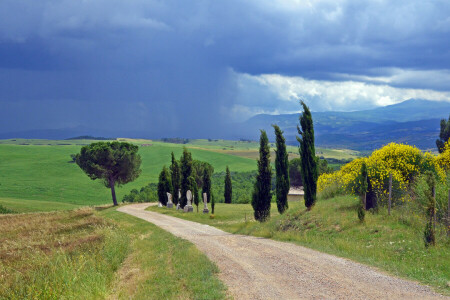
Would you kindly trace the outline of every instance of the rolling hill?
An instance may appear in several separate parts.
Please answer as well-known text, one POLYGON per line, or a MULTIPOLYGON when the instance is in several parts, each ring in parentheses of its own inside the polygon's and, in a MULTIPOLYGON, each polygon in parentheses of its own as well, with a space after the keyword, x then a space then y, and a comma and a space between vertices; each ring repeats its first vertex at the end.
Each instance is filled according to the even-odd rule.
MULTIPOLYGON (((435 141, 439 134, 440 119, 449 117, 450 109, 450 103, 444 102, 421 100, 412 99, 398 104, 381 107, 369 110, 349 112, 312 112, 314 122, 317 145, 321 147, 344 148, 359 150, 372 150, 390 142, 396 142, 414 145, 424 150, 435 149, 435 141)), ((241 133, 243 138, 256 139, 260 128, 272 133, 271 124, 277 124, 284 130, 286 139, 290 144, 295 144, 299 114, 270 115, 262 114, 253 117, 241 124, 241 133)))

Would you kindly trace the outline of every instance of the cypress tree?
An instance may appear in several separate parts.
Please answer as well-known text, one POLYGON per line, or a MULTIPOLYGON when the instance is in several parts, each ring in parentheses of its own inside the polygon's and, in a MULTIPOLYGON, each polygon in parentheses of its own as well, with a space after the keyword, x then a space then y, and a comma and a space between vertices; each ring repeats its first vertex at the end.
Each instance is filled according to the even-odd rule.
POLYGON ((265 131, 261 129, 260 144, 259 155, 259 159, 257 163, 258 167, 258 172, 252 196, 252 206, 254 210, 254 216, 257 221, 263 222, 270 218, 271 192, 271 179, 272 171, 270 163, 270 150, 267 135, 265 131))
POLYGON ((179 191, 181 183, 181 172, 179 162, 175 159, 174 154, 172 151, 172 160, 170 168, 171 171, 172 191, 171 190, 174 205, 177 205, 179 201, 178 197, 179 195, 178 191, 179 191))
POLYGON ((186 192, 191 189, 192 183, 191 184, 192 166, 192 156, 190 152, 185 148, 184 147, 183 152, 183 153, 180 160, 181 166, 181 197, 179 200, 181 208, 185 208, 183 207, 187 204, 186 192))
POLYGON ((199 195, 199 191, 197 183, 195 179, 194 178, 193 186, 192 195, 193 193, 194 200, 194 204, 195 204, 197 208, 197 213, 198 211, 199 202, 200 200, 199 195))
POLYGON ((289 165, 288 154, 286 148, 285 139, 281 130, 278 125, 271 125, 275 128, 276 142, 277 149, 275 150, 276 154, 275 162, 276 174, 276 195, 277 207, 280 214, 284 213, 284 212, 288 207, 287 196, 289 192, 290 187, 289 170, 289 165))
POLYGON ((166 206, 167 204, 168 199, 167 197, 167 193, 172 191, 172 187, 170 175, 166 166, 164 166, 159 176, 159 180, 157 188, 159 201, 162 205, 166 206))
POLYGON ((448 121, 444 120, 446 119, 441 119, 440 126, 440 132, 439 139, 436 140, 436 143, 439 153, 441 153, 443 152, 445 147, 445 143, 449 140, 450 136, 450 115, 448 121))
POLYGON ((211 199, 211 181, 210 174, 207 169, 204 169, 203 175, 203 179, 202 196, 203 194, 203 193, 207 193, 207 203, 210 203, 211 199))
POLYGON ((215 209, 215 198, 213 193, 211 196, 211 214, 214 215, 215 209))
POLYGON ((301 128, 297 124, 297 130, 301 137, 297 136, 297 139, 300 144, 299 147, 299 152, 301 159, 301 172, 304 188, 305 206, 310 210, 314 205, 316 201, 317 183, 318 176, 317 159, 315 155, 314 135, 313 122, 310 110, 302 100, 301 104, 304 110, 299 119, 301 128))
POLYGON ((232 187, 231 176, 228 165, 226 168, 226 173, 224 185, 224 195, 225 203, 231 203, 232 201, 232 187))

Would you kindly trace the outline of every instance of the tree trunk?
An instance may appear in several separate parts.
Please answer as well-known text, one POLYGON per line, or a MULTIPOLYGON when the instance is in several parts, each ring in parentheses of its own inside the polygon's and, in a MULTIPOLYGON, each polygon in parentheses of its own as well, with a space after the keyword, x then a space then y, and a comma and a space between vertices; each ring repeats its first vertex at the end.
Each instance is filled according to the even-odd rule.
POLYGON ((109 180, 109 182, 111 190, 113 201, 114 206, 118 206, 118 205, 115 192, 115 184, 114 180, 109 180))

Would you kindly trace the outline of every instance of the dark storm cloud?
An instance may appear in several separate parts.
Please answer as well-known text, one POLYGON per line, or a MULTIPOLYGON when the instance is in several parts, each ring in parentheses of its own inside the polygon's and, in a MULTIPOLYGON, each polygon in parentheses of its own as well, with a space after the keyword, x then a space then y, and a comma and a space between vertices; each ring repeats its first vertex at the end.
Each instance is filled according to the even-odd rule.
MULTIPOLYGON (((206 136, 218 131, 233 109, 244 111, 291 111, 295 105, 279 96, 279 89, 267 89, 267 82, 261 85, 245 80, 238 74, 278 74, 309 79, 334 81, 351 80, 409 88, 421 88, 449 91, 450 87, 438 74, 447 76, 450 68, 450 6, 448 1, 409 1, 392 3, 387 1, 145 1, 96 0, 92 1, 44 1, 5 0, 0 3, 0 75, 1 131, 11 131, 16 128, 76 126, 82 124, 97 128, 139 130, 151 136, 164 135, 206 136), (389 81, 380 81, 380 77, 387 77, 389 81)), ((338 103, 332 108, 347 107, 338 103)))

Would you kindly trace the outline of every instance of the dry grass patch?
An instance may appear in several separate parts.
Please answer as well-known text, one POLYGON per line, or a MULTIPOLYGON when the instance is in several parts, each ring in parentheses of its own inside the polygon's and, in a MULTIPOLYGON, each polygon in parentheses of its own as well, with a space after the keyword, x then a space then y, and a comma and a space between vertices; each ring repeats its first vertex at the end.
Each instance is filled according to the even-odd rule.
POLYGON ((95 214, 93 209, 86 208, 73 211, 0 216, 0 298, 59 298, 62 294, 67 298, 76 298, 81 295, 89 296, 106 294, 107 286, 114 272, 125 256, 127 247, 126 239, 114 226, 95 214), (98 277, 104 278, 98 281, 98 277))

